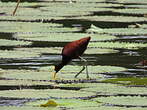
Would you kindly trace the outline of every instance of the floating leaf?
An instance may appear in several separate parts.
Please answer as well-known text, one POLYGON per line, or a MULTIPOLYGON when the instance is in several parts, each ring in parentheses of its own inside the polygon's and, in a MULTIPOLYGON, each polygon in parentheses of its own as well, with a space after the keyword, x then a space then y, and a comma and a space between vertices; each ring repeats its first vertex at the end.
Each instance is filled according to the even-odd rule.
MULTIPOLYGON (((115 84, 111 84, 107 82, 107 83, 105 82, 104 84, 104 81, 100 81, 103 83, 91 83, 93 84, 89 83, 83 85, 85 86, 82 86, 82 84, 74 84, 73 88, 74 87, 81 87, 80 91, 84 91, 97 92, 98 94, 98 96, 112 96, 110 95, 117 96, 134 96, 138 95, 139 97, 139 95, 146 96, 147 90, 147 88, 143 87, 129 87, 121 85, 115 84)), ((61 87, 64 86, 62 87, 66 87, 66 85, 61 85, 61 87)))
POLYGON ((93 25, 91 25, 91 28, 86 31, 89 32, 94 32, 100 34, 104 34, 119 35, 143 35, 147 34, 146 29, 140 28, 112 28, 104 29, 97 27, 93 25))
MULTIPOLYGON (((52 18, 55 17, 64 17, 64 19, 66 15, 66 17, 73 16, 80 16, 92 14, 90 13, 93 11, 99 10, 99 6, 97 9, 96 4, 94 4, 94 3, 90 5, 88 3, 84 5, 82 4, 84 3, 79 3, 81 2, 74 4, 75 3, 71 4, 62 2, 60 3, 49 3, 51 2, 45 4, 45 6, 39 8, 41 9, 39 9, 24 7, 21 6, 17 12, 16 16, 29 16, 27 17, 31 16, 36 17, 34 18, 38 17, 38 19, 45 18, 43 19, 48 19, 52 17, 52 18)), ((5 7, 1 7, 1 10, 3 10, 3 12, 7 12, 8 13, 9 11, 9 14, 14 7, 8 7, 10 8, 5 7)), ((104 8, 100 8, 100 10, 105 10, 104 8)))
MULTIPOLYGON (((78 110, 76 109, 81 110, 98 110, 96 109, 101 110, 146 110, 146 108, 140 107, 132 107, 126 108, 128 107, 123 107, 109 106, 99 106, 99 105, 96 107, 83 107, 77 108, 79 107, 73 107, 72 110, 78 110)), ((47 108, 39 107, 25 106, 17 106, 19 107, 13 106, 0 106, 0 109, 5 110, 18 110, 16 109, 23 110, 43 110, 47 108)), ((61 108, 55 107, 50 107, 46 109, 53 110, 61 110, 61 108)))
POLYGON ((96 34, 80 33, 41 33, 35 32, 37 33, 18 33, 13 36, 18 39, 22 39, 36 41, 42 41, 57 42, 69 42, 75 40, 77 40, 81 38, 90 36, 91 37, 91 41, 102 41, 116 39, 116 37, 111 35, 109 35, 103 34, 105 35, 96 34))
POLYGON ((130 77, 124 78, 126 77, 122 78, 117 78, 104 80, 104 82, 115 83, 120 84, 133 85, 147 85, 147 81, 146 83, 147 79, 146 77, 142 78, 136 77, 130 77))
POLYGON ((117 0, 113 2, 120 3, 131 3, 134 4, 132 3, 139 4, 146 4, 147 2, 146 0, 132 0, 134 1, 130 0, 117 0))
POLYGON ((128 96, 124 96, 126 97, 122 96, 121 97, 119 96, 116 97, 112 96, 110 97, 104 97, 94 99, 97 101, 97 100, 107 104, 114 105, 120 105, 121 106, 122 105, 127 106, 131 105, 129 106, 147 106, 147 98, 145 97, 135 96, 137 97, 133 96, 135 97, 128 96))
MULTIPOLYGON (((59 20, 64 19, 66 18, 64 17, 53 17, 45 15, 39 16, 34 16, 30 15, 30 16, 25 15, 21 15, 19 16, 16 14, 15 16, 9 15, 5 16, 7 15, 1 16, 0 15, 0 19, 6 21, 20 21, 33 22, 31 21, 40 22, 44 22, 47 21, 45 22, 49 21, 48 22, 53 19, 59 20)), ((12 13, 13 12, 11 11, 15 9, 13 8, 10 9, 11 12, 8 13, 12 13)), ((29 12, 31 10, 27 10, 25 13, 29 12)), ((39 13, 41 12, 37 12, 35 13, 39 13)), ((7 11, 4 12, 7 13, 7 11)), ((34 12, 31 13, 34 14, 34 12)))
MULTIPOLYGON (((36 56, 37 58, 37 55, 46 54, 50 54, 48 55, 53 54, 61 54, 62 52, 63 47, 51 47, 49 48, 46 47, 42 48, 15 48, 13 52, 15 52, 18 54, 16 55, 18 59, 19 58, 31 57, 35 57, 36 56), (26 53, 25 55, 21 55, 21 51, 22 53, 26 53), (29 54, 29 55, 27 54, 28 52, 29 54), (32 56, 31 54, 32 52, 32 56), (17 55, 19 55, 18 57, 17 55)), ((104 54, 115 53, 119 52, 118 50, 110 49, 93 48, 87 48, 85 52, 83 53, 86 54, 104 54)), ((0 57, 3 58, 7 58, 7 56, 2 55, 4 54, 3 52, 9 53, 8 52, 12 53, 10 52, 12 51, 2 51, 1 49, 0 53, 0 57)), ((8 54, 9 58, 12 58, 14 57, 12 57, 11 56, 11 54, 8 54)), ((15 58, 16 58, 15 55, 14 58, 15 58)))
MULTIPOLYGON (((0 109, 5 110, 43 110, 46 109, 42 107, 38 107, 28 106, 0 106, 0 109)), ((53 107, 50 107, 49 110, 61 110, 61 109, 53 107)))
POLYGON ((82 91, 84 92, 80 91, 68 90, 52 89, 41 89, 43 90, 39 89, 41 90, 27 89, 23 89, 21 90, 10 90, 0 91, 0 97, 4 97, 17 98, 37 98, 35 99, 40 98, 44 98, 46 99, 51 97, 60 98, 76 98, 89 97, 95 95, 95 93, 91 92, 86 92, 82 91))
POLYGON ((113 11, 115 12, 127 14, 146 14, 147 13, 147 9, 130 9, 127 8, 123 9, 118 9, 113 11))
POLYGON ((29 86, 40 85, 38 86, 43 85, 54 85, 54 83, 52 82, 39 81, 25 80, 0 80, 0 86, 20 86, 21 89, 21 85, 25 86, 29 86))
POLYGON ((0 50, 0 58, 17 58, 15 59, 20 58, 36 57, 39 57, 40 56, 37 52, 29 51, 18 50, 20 49, 16 50, 0 50))
POLYGON ((63 27, 59 26, 61 27, 53 26, 56 24, 50 23, 52 24, 45 23, 41 23, 43 22, 39 23, 23 22, 16 22, 18 23, 14 22, 2 22, 0 23, 2 26, 0 28, 0 32, 16 33, 26 33, 24 34, 31 33, 44 33, 44 32, 49 34, 51 32, 75 32, 80 30, 77 28, 69 28, 63 27))
POLYGON ((136 8, 136 9, 140 8, 138 9, 142 8, 146 8, 147 6, 147 5, 142 5, 144 4, 140 5, 135 4, 137 5, 133 4, 131 5, 125 5, 126 8, 136 8))
POLYGON ((138 17, 124 16, 82 16, 80 17, 75 17, 74 19, 84 20, 89 21, 97 21, 101 22, 99 21, 106 22, 120 22, 118 23, 126 22, 124 23, 129 22, 127 23, 132 22, 139 22, 143 21, 141 22, 146 21, 146 18, 142 17, 138 17))
MULTIPOLYGON (((132 107, 126 108, 128 107, 123 107, 109 106, 99 106, 97 107, 86 107, 78 108, 78 110, 98 110, 96 109, 101 110, 146 110, 146 108, 140 107, 132 107)), ((14 106, 0 106, 0 109, 5 110, 18 110, 16 109, 23 110, 43 110, 46 109, 42 107, 38 107, 26 106, 22 106, 18 107, 14 106)), ((61 108, 50 107, 49 110, 61 110, 61 108)), ((77 108, 72 108, 72 110, 77 110, 77 108)))
MULTIPOLYGON (((42 67, 38 70, 40 71, 30 70, 6 70, 2 76, 3 77, 7 78, 22 79, 40 80, 51 80, 51 75, 53 74, 50 74, 54 71, 53 66, 49 66, 47 67, 42 67)), ((98 74, 92 74, 95 73, 107 73, 111 72, 124 71, 128 69, 122 67, 108 66, 88 66, 89 74, 91 78, 96 79, 102 79, 103 77, 102 75, 98 74)), ((75 74, 79 72, 82 68, 81 66, 74 66, 68 65, 66 66, 61 70, 62 74, 58 73, 57 75, 59 78, 63 78, 65 80, 78 80, 80 78, 81 79, 85 79, 86 77, 86 73, 84 72, 78 76, 78 78, 74 78, 75 74)))
POLYGON ((48 100, 47 103, 39 105, 41 106, 39 107, 55 107, 59 105, 53 100, 48 100))
POLYGON ((134 49, 143 48, 147 47, 147 44, 145 43, 134 43, 120 42, 91 42, 93 43, 89 43, 89 47, 105 48, 115 48, 119 49, 117 48, 122 49, 120 48, 125 49, 134 49))
MULTIPOLYGON (((94 101, 88 100, 74 99, 55 99, 57 100, 53 100, 57 103, 58 106, 56 107, 60 108, 64 107, 71 108, 78 108, 76 109, 80 108, 78 109, 85 107, 83 108, 90 107, 96 107, 100 105, 102 105, 94 101)), ((34 106, 38 106, 43 103, 46 103, 48 101, 46 100, 38 100, 40 101, 29 102, 24 105, 34 106)))
MULTIPOLYGON (((38 71, 35 71, 31 70, 33 71, 29 70, 31 71, 27 70, 29 71, 23 70, 11 70, 4 72, 6 73, 2 75, 2 77, 16 79, 22 79, 37 80, 52 80, 52 72, 55 70, 51 69, 52 67, 48 68, 46 70, 38 71), (50 68, 50 72, 49 70, 50 68)), ((63 74, 58 73, 57 76, 59 81, 62 80, 66 80, 64 81, 69 80, 75 80, 73 81, 81 79, 86 79, 86 73, 82 74, 77 78, 74 78, 75 74, 71 74, 71 72, 66 73, 66 72, 62 73, 63 74)), ((90 77, 95 79, 98 78, 99 80, 100 76, 100 75, 90 74, 90 77)), ((83 68, 81 67, 82 68, 78 67, 79 70, 75 72, 77 73, 83 68)))
POLYGON ((40 27, 45 28, 45 27, 48 28, 52 28, 56 27, 54 28, 59 27, 63 27, 63 25, 62 24, 54 23, 44 23, 40 22, 36 23, 30 22, 16 22, 2 21, 4 22, 0 22, 1 28, 12 28, 10 29, 18 27, 16 28, 20 29, 18 28, 23 29, 25 27, 27 26, 25 25, 32 26, 27 28, 36 28, 40 27))
POLYGON ((25 41, 9 40, 1 39, 0 39, 0 46, 20 46, 27 45, 31 45, 31 42, 25 41))

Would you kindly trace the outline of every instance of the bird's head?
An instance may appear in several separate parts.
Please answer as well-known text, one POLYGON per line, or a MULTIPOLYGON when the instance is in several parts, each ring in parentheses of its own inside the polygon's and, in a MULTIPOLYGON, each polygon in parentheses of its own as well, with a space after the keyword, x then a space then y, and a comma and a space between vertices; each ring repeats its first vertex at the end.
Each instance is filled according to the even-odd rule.
POLYGON ((55 65, 53 69, 54 71, 52 74, 52 78, 55 79, 56 79, 56 75, 58 71, 59 73, 60 69, 64 66, 61 62, 61 64, 55 65))
POLYGON ((55 65, 54 68, 54 70, 56 73, 60 70, 59 65, 55 65))

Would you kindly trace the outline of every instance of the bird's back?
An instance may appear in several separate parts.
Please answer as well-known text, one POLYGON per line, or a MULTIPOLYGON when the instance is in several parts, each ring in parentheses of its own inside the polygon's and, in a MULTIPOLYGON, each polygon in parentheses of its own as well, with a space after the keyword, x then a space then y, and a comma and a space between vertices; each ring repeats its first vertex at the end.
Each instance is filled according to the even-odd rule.
POLYGON ((63 50, 62 51, 62 55, 65 56, 70 57, 72 59, 77 58, 82 55, 87 48, 89 42, 91 38, 89 37, 85 37, 87 38, 82 38, 82 39, 71 42, 64 46, 63 50))

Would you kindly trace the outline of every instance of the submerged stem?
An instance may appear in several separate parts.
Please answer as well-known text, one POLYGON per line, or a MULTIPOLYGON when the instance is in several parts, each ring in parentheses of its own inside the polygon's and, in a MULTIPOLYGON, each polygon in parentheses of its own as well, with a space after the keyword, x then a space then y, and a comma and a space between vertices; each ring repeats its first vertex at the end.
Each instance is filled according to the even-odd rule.
POLYGON ((12 15, 14 16, 19 5, 20 1, 21 0, 18 0, 17 3, 17 4, 14 10, 12 15))

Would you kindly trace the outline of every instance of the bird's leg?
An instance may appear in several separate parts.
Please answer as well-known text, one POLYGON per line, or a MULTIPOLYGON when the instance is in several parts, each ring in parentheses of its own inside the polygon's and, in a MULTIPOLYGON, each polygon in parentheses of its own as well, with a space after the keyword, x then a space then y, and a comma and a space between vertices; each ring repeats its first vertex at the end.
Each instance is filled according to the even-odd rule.
POLYGON ((19 5, 20 1, 21 0, 18 0, 17 3, 17 4, 14 10, 12 15, 14 16, 19 5))
POLYGON ((75 76, 76 79, 77 77, 85 68, 85 66, 83 66, 82 70, 79 71, 75 76))
POLYGON ((83 66, 82 70, 75 75, 75 79, 85 68, 86 66, 86 70, 87 78, 89 78, 87 65, 87 60, 79 56, 80 60, 84 61, 86 65, 84 66, 83 66))

